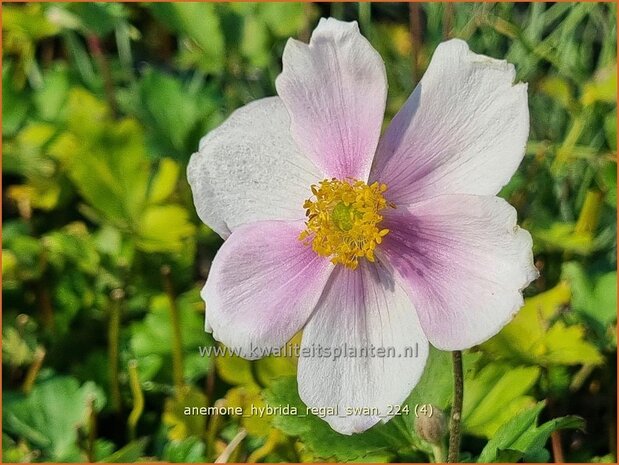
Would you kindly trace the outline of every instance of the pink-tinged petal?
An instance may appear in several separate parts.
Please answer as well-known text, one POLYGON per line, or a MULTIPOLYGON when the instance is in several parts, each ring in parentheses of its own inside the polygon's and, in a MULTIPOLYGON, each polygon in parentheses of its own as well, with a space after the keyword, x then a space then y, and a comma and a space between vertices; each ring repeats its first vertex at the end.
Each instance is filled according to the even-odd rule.
POLYGON ((395 117, 380 142, 370 178, 389 185, 388 195, 392 202, 408 204, 436 195, 457 193, 481 195, 495 195, 508 182, 523 158, 529 130, 529 118, 526 84, 514 84, 515 70, 511 64, 471 52, 465 42, 455 39, 439 45, 424 76, 404 106, 395 117))
POLYGON ((333 267, 329 260, 315 254, 311 248, 304 245, 297 239, 304 226, 302 222, 266 221, 243 226, 235 230, 219 250, 212 264, 202 295, 206 303, 207 327, 211 327, 214 338, 234 350, 241 350, 245 358, 259 358, 265 355, 263 351, 281 347, 304 325, 319 299, 333 267))
POLYGON ((283 55, 283 70, 276 80, 276 88, 291 117, 291 132, 298 145, 329 177, 367 179, 380 134, 387 93, 387 84, 384 64, 380 56, 360 33, 356 22, 346 23, 330 18, 321 19, 308 45, 292 39, 287 42, 283 55))
POLYGON ((302 154, 290 135, 290 120, 287 112, 278 96, 255 101, 235 111, 222 125, 208 133, 200 142, 199 152, 192 155, 187 170, 187 176, 190 183, 197 212, 201 219, 225 239, 238 226, 260 220, 283 219, 299 220, 304 218, 303 202, 311 195, 310 186, 325 177, 308 158, 302 154))
POLYGON ((513 318, 523 304, 522 290, 539 275, 533 263, 531 234, 516 225, 516 210, 501 198, 466 195, 445 195, 405 208, 399 208, 385 215, 384 227, 390 229, 380 248, 381 258, 387 261, 399 274, 410 295, 418 314, 423 329, 431 344, 442 350, 462 350, 483 342, 494 335, 513 318))
POLYGON ((364 260, 355 271, 339 266, 333 272, 322 297, 304 330, 298 368, 299 394, 307 406, 314 408, 338 408, 338 414, 324 417, 333 429, 343 434, 362 432, 382 420, 387 421, 390 417, 389 405, 401 405, 418 381, 423 371, 428 353, 428 345, 410 300, 403 289, 379 263, 372 264, 364 260), (371 347, 384 349, 383 357, 371 354, 371 347), (349 349, 357 349, 357 357, 350 357, 349 349), (325 355, 328 348, 331 356, 318 356, 318 349, 325 355), (342 351, 339 357, 334 356, 338 348, 342 351), (389 350, 393 351, 391 357, 385 357, 389 350), (365 347, 366 355, 360 352, 365 347))

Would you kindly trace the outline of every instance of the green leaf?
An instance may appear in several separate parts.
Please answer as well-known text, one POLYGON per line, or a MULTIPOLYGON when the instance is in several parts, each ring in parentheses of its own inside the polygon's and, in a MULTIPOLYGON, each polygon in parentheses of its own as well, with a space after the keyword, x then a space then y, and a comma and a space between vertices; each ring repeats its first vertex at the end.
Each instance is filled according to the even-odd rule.
POLYGON ((275 408, 279 407, 284 408, 289 406, 297 410, 274 416, 273 425, 292 437, 297 435, 310 450, 315 458, 320 460, 357 461, 386 462, 394 457, 397 450, 410 445, 410 437, 406 438, 398 430, 392 420, 386 424, 378 424, 365 432, 348 436, 342 435, 336 432, 323 420, 309 412, 299 397, 296 378, 291 377, 281 379, 273 383, 263 394, 268 405, 275 408))
POLYGON ((131 119, 113 120, 104 104, 86 91, 75 89, 70 92, 68 107, 68 130, 59 137, 50 149, 50 153, 64 164, 71 179, 84 199, 103 216, 106 221, 123 228, 127 228, 136 223, 143 213, 148 186, 149 172, 149 162, 146 156, 143 129, 136 121, 131 119))
POLYGON ((114 31, 120 24, 124 22, 127 15, 126 6, 121 3, 103 3, 85 2, 83 3, 76 3, 68 4, 68 7, 79 21, 79 27, 86 33, 102 37, 114 31))
POLYGON ((27 115, 30 106, 29 95, 25 92, 18 89, 14 80, 14 66, 12 62, 4 58, 6 60, 3 64, 2 69, 2 132, 3 136, 13 135, 20 127, 23 123, 27 115))
POLYGON ((45 248, 47 258, 50 264, 55 267, 58 271, 63 272, 67 266, 73 267, 85 273, 92 275, 96 274, 99 270, 99 262, 100 258, 95 246, 94 241, 83 223, 79 222, 75 222, 67 225, 60 230, 56 230, 42 237, 42 242, 45 248))
POLYGON ((599 171, 599 177, 600 183, 606 193, 605 199, 608 204, 615 209, 617 208, 617 163, 608 161, 602 165, 599 171))
POLYGON ((167 199, 173 192, 176 187, 177 182, 180 171, 180 166, 174 161, 168 158, 164 158, 160 160, 158 170, 151 182, 149 193, 149 201, 152 203, 160 203, 167 199))
POLYGON ((230 408, 241 408, 244 415, 240 418, 241 426, 246 430, 249 435, 257 437, 264 437, 268 435, 271 429, 272 415, 268 413, 260 414, 256 414, 252 413, 252 409, 257 409, 266 412, 266 404, 257 385, 252 385, 248 386, 241 386, 230 389, 225 395, 226 406, 230 408))
POLYGON ((195 97, 189 94, 180 81, 171 76, 149 68, 145 73, 140 84, 140 103, 147 121, 152 122, 153 136, 159 150, 159 155, 163 155, 167 152, 176 153, 191 150, 188 146, 188 136, 198 123, 198 118, 202 115, 195 97))
POLYGON ((144 455, 146 447, 148 443, 148 438, 140 438, 140 439, 130 442, 110 455, 100 460, 99 463, 134 463, 144 455))
POLYGON ((616 62, 604 68, 597 71, 593 79, 585 84, 583 89, 583 93, 581 97, 582 104, 586 106, 597 102, 616 103, 617 97, 617 67, 616 62))
POLYGON ((616 320, 617 298, 617 272, 611 272, 595 276, 589 277, 581 265, 576 262, 568 262, 563 265, 562 272, 563 279, 570 283, 573 292, 572 305, 575 310, 600 323, 604 327, 616 320))
POLYGON ((196 65, 208 73, 219 73, 224 69, 226 57, 224 39, 216 9, 216 5, 205 3, 193 2, 195 3, 158 3, 149 5, 151 9, 158 18, 176 32, 191 39, 193 43, 181 52, 181 64, 186 67, 196 65))
POLYGON ((270 356, 262 358, 258 360, 250 361, 233 354, 224 346, 220 344, 219 349, 226 352, 222 354, 215 354, 214 359, 218 374, 223 380, 232 385, 249 387, 259 385, 268 386, 273 382, 282 377, 286 377, 296 375, 297 359, 294 355, 293 348, 295 344, 298 346, 301 340, 301 333, 297 333, 282 349, 282 354, 286 354, 286 356, 270 356))
POLYGON ((537 419, 544 406, 542 401, 535 406, 523 411, 516 415, 500 427, 484 448, 478 459, 478 463, 515 461, 540 453, 552 432, 560 429, 575 428, 583 428, 584 422, 579 417, 568 417, 556 418, 537 427, 537 419))
POLYGON ((243 33, 240 48, 241 53, 256 67, 266 67, 271 59, 271 45, 266 25, 255 16, 248 16, 244 19, 243 28, 243 33))
POLYGON ((589 255, 596 250, 596 246, 592 232, 580 232, 575 229, 575 224, 571 223, 555 222, 549 228, 539 229, 532 229, 532 233, 536 241, 547 250, 551 251, 558 250, 566 251, 584 255, 589 255))
POLYGON ((303 27, 306 21, 305 12, 306 5, 302 3, 287 3, 269 2, 259 4, 257 11, 260 18, 266 23, 269 28, 276 36, 284 38, 292 37, 296 36, 303 27))
POLYGON ((536 367, 515 367, 505 364, 491 363, 483 368, 474 378, 465 381, 466 395, 464 399, 462 419, 464 430, 478 436, 492 437, 499 427, 516 413, 534 403, 534 399, 526 394, 536 382, 540 373, 540 369, 536 367))
POLYGON ((190 437, 189 438, 179 441, 174 440, 167 443, 164 448, 161 460, 174 463, 202 463, 206 462, 205 451, 205 445, 198 437, 190 437))
POLYGON ((208 405, 208 401, 205 395, 198 389, 193 386, 186 386, 183 391, 177 394, 177 396, 166 399, 164 407, 164 412, 162 416, 162 423, 168 427, 167 435, 170 440, 177 441, 182 441, 192 436, 197 437, 203 437, 206 426, 206 416, 200 415, 189 415, 185 413, 186 409, 198 408, 199 409, 208 405))
POLYGON ((608 145, 613 151, 617 151, 617 110, 615 109, 607 115, 604 120, 604 128, 608 145))
POLYGON ((22 332, 13 327, 5 327, 2 331, 2 351, 3 361, 13 366, 23 366, 31 363, 34 357, 35 349, 34 345, 31 340, 22 336, 22 332))
MULTIPOLYGON (((251 361, 247 360, 227 352, 223 355, 215 356, 214 360, 219 376, 226 382, 233 385, 251 385, 256 384, 252 371, 251 361)), ((224 349, 224 346, 220 345, 220 349, 224 349)))
POLYGON ((561 281, 555 288, 530 298, 526 299, 524 306, 512 321, 499 333, 481 346, 483 350, 496 358, 511 360, 517 363, 523 363, 534 366, 539 365, 546 366, 553 365, 600 364, 603 359, 596 347, 584 339, 586 329, 581 325, 575 324, 568 327, 563 321, 555 321, 559 311, 563 306, 570 302, 571 294, 570 287, 566 281, 561 281))
MULTIPOLYGON (((170 313, 170 304, 168 296, 164 294, 160 294, 153 297, 150 302, 149 312, 143 320, 135 323, 131 327, 131 335, 130 346, 141 366, 143 358, 149 358, 156 355, 164 359, 171 367, 172 327, 170 313)), ((211 362, 208 358, 200 356, 199 347, 211 344, 211 338, 204 332, 203 313, 203 304, 197 289, 181 295, 177 298, 183 348, 185 355, 185 378, 194 379, 208 372, 211 366, 211 362)), ((150 368, 155 370, 159 362, 154 361, 155 365, 150 368)))
MULTIPOLYGON (((422 405, 431 404, 445 410, 450 405, 453 391, 453 386, 452 357, 450 352, 442 351, 436 349, 430 345, 430 352, 422 376, 407 400, 407 404, 415 411, 415 406, 422 405)), ((465 354, 466 359, 469 354, 465 354)))
MULTIPOLYGON (((35 238, 25 235, 19 235, 9 240, 4 240, 3 246, 8 248, 12 252, 16 265, 14 272, 17 278, 22 282, 37 279, 41 276, 43 269, 40 258, 43 250, 41 243, 35 238)), ((5 272, 3 267, 3 276, 5 272)))
POLYGON ((47 121, 54 121, 60 114, 64 107, 68 97, 70 83, 69 80, 69 72, 65 65, 58 65, 45 73, 43 79, 43 86, 34 93, 34 99, 35 106, 41 118, 47 121))
POLYGON ((183 249, 185 240, 191 237, 195 234, 195 227, 189 220, 189 212, 184 208, 178 205, 167 205, 163 206, 153 206, 149 207, 144 211, 139 224, 138 229, 139 238, 137 244, 139 248, 148 252, 177 252, 183 249))
POLYGON ((18 134, 3 146, 3 172, 10 173, 17 173, 24 176, 29 180, 38 180, 42 178, 48 178, 54 171, 54 166, 52 162, 44 157, 43 153, 46 146, 52 139, 56 132, 55 127, 47 123, 35 123, 28 124, 19 131, 18 134))
POLYGON ((542 79, 540 83, 540 90, 555 100, 563 107, 570 110, 574 104, 573 90, 569 82, 565 79, 559 76, 549 76, 542 79))
POLYGON ((94 399, 94 405, 97 411, 101 410, 105 402, 105 398, 101 390, 93 382, 88 382, 81 386, 75 378, 56 376, 36 385, 28 396, 12 396, 5 400, 3 412, 3 428, 8 432, 25 439, 37 447, 41 448, 52 461, 68 461, 75 456, 77 449, 78 428, 86 427, 89 412, 90 398, 94 399))

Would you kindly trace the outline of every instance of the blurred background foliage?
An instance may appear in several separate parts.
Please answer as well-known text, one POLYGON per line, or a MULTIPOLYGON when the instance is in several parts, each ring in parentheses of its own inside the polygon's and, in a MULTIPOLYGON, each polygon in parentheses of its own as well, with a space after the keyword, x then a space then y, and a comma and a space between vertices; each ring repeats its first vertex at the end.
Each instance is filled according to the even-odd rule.
POLYGON ((296 391, 296 361, 291 358, 269 358, 253 362, 232 357, 202 358, 197 347, 217 344, 203 330, 203 305, 198 294, 221 240, 197 219, 184 173, 186 164, 200 137, 218 125, 233 110, 257 98, 275 94, 274 81, 281 69, 281 53, 289 35, 307 41, 320 15, 354 20, 385 60, 389 82, 387 122, 402 105, 424 71, 437 44, 453 36, 465 39, 474 51, 514 62, 520 80, 528 82, 532 132, 523 165, 501 194, 518 208, 520 223, 532 232, 540 278, 528 288, 525 308, 498 336, 465 354, 464 461, 616 461, 616 284, 617 130, 616 4, 607 3, 361 4, 239 3, 205 4, 32 3, 3 5, 2 129, 3 193, 3 461, 92 461, 129 462, 144 459, 178 462, 231 461, 432 461, 434 449, 415 433, 415 407, 430 405, 448 412, 452 392, 449 354, 433 351, 423 378, 406 403, 412 410, 362 434, 344 438, 315 416, 184 416, 183 406, 302 405, 296 391))

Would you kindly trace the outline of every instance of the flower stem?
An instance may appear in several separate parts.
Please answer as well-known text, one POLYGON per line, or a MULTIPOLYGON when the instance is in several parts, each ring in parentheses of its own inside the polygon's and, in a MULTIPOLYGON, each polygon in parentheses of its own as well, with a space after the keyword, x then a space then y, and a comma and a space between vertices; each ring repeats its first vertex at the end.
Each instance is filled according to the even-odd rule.
POLYGON ((144 398, 139 379, 137 360, 131 360, 128 365, 129 381, 130 386, 133 398, 133 408, 128 418, 129 439, 132 441, 136 438, 136 427, 144 408, 144 398))
POLYGON ((104 52, 101 40, 97 35, 92 34, 87 37, 87 44, 92 56, 95 58, 103 79, 104 90, 108 105, 114 116, 118 116, 118 105, 116 100, 113 81, 111 71, 110 64, 104 52))
POLYGON ((169 300, 172 329, 172 337, 173 377, 177 396, 182 395, 184 384, 184 364, 181 329, 180 316, 175 294, 172 283, 171 276, 171 270, 168 265, 164 265, 161 269, 164 284, 164 288, 169 300))
POLYGON ((449 428, 450 435, 447 462, 452 463, 458 462, 459 456, 460 437, 461 433, 460 428, 463 398, 463 374, 462 355, 461 351, 453 351, 454 387, 454 396, 450 423, 449 428))
POLYGON ((243 440, 247 435, 246 429, 241 428, 235 436, 226 447, 224 450, 215 461, 214 463, 227 463, 230 459, 232 455, 243 440))
POLYGON ((108 323, 108 369, 109 385, 112 408, 114 412, 119 413, 122 407, 121 402, 119 375, 119 342, 120 324, 121 302, 124 297, 124 293, 122 289, 114 289, 111 293, 111 298, 110 311, 108 323))
MULTIPOLYGON (((440 444, 432 444, 431 447, 433 452, 434 458, 434 463, 443 463, 445 460, 444 449, 444 445, 440 444)), ((440 441, 443 442, 445 441, 440 441)))
POLYGON ((44 349, 40 346, 36 348, 34 355, 34 360, 28 369, 25 379, 22 386, 22 390, 25 394, 29 394, 33 387, 37 376, 42 366, 46 353, 44 349))
POLYGON ((215 452, 215 445, 217 438, 218 431, 221 425, 222 419, 218 412, 220 408, 225 407, 226 403, 224 399, 219 399, 212 404, 215 408, 215 412, 210 417, 205 436, 206 448, 206 454, 207 460, 211 460, 214 456, 215 452))
POLYGON ((96 398, 94 395, 90 395, 88 399, 88 432, 86 452, 88 462, 92 463, 96 461, 95 454, 95 446, 97 431, 97 413, 95 404, 96 398))

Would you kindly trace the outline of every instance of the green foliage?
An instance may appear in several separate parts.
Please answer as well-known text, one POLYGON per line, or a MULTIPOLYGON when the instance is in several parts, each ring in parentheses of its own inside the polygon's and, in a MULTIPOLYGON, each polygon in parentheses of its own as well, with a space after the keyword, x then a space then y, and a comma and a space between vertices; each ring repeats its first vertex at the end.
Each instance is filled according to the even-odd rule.
POLYGON ((546 366, 557 365, 596 364, 602 363, 603 358, 594 345, 584 339, 585 329, 583 325, 577 324, 567 325, 557 317, 562 306, 567 305, 570 301, 570 288, 566 282, 560 282, 556 287, 527 300, 524 306, 511 323, 504 328, 498 335, 482 345, 488 353, 500 358, 508 358, 525 364, 546 366))
MULTIPOLYGON (((169 296, 161 293, 152 297, 149 306, 149 311, 142 320, 134 323, 131 328, 130 348, 142 368, 142 381, 152 380, 165 364, 168 370, 171 366, 170 349, 173 343, 170 328, 172 327, 169 296), (147 359, 146 367, 140 362, 147 359)), ((196 347, 210 345, 211 339, 203 330, 204 325, 203 320, 201 300, 197 290, 192 290, 178 297, 177 303, 181 325, 181 333, 183 348, 187 354, 185 358, 184 373, 185 378, 191 380, 198 379, 209 371, 210 367, 209 360, 201 356, 196 347)))
POLYGON ((536 367, 515 367, 505 364, 490 364, 481 369, 467 384, 465 381, 466 393, 465 401, 463 405, 463 422, 465 430, 473 434, 490 438, 494 436, 498 428, 511 418, 515 414, 534 403, 533 397, 525 395, 533 386, 539 378, 540 370, 536 367))
POLYGON ((198 220, 185 177, 186 164, 201 138, 241 105, 275 93, 274 81, 281 69, 281 54, 289 36, 306 42, 321 15, 358 21, 364 34, 385 60, 389 86, 385 126, 403 104, 428 65, 436 45, 452 36, 466 40, 474 51, 513 62, 519 79, 528 83, 531 132, 523 164, 500 194, 516 207, 520 224, 532 232, 540 277, 525 293, 525 305, 511 323, 489 341, 464 353, 463 461, 547 461, 556 459, 548 437, 561 428, 565 461, 617 461, 608 438, 614 426, 617 284, 616 268, 617 146, 616 4, 610 3, 515 3, 328 4, 242 3, 39 3, 3 5, 2 133, 3 175, 3 457, 6 461, 131 462, 136 461, 213 462, 237 435, 247 434, 229 458, 230 462, 374 461, 424 462, 436 458, 436 449, 415 434, 416 416, 438 407, 449 417, 452 406, 451 354, 432 349, 424 374, 404 404, 407 412, 358 435, 344 436, 334 432, 323 419, 309 413, 297 394, 295 357, 269 357, 253 362, 229 355, 202 355, 199 347, 224 349, 204 331, 204 306, 199 293, 221 240, 198 220), (184 415, 184 406, 257 408, 295 406, 302 415, 184 415), (137 391, 145 400, 127 426, 137 391), (420 31, 407 15, 421 12, 420 31), (130 383, 129 364, 138 372, 130 383))
POLYGON ((567 417, 557 418, 538 426, 537 421, 544 404, 541 403, 516 415, 503 425, 485 447, 479 457, 478 462, 510 462, 522 460, 526 462, 548 461, 549 453, 544 449, 544 445, 553 431, 566 428, 583 428, 583 420, 577 417, 567 417))
POLYGON ((333 431, 326 422, 309 412, 298 396, 298 391, 295 378, 284 378, 274 384, 266 397, 267 403, 273 406, 291 406, 298 410, 299 415, 283 415, 275 417, 274 425, 289 435, 298 436, 311 451, 316 460, 323 461, 331 460, 345 461, 388 462, 394 455, 394 451, 401 445, 406 445, 406 441, 395 427, 393 421, 385 425, 378 425, 363 433, 350 436, 343 436, 333 431))
POLYGON ((3 416, 3 427, 7 432, 17 434, 26 438, 33 445, 39 448, 49 461, 80 461, 82 457, 76 443, 79 428, 87 428, 89 415, 92 410, 100 411, 105 402, 105 396, 94 384, 89 382, 80 387, 75 379, 68 377, 52 377, 36 386, 27 396, 12 395, 4 401, 3 416))

